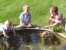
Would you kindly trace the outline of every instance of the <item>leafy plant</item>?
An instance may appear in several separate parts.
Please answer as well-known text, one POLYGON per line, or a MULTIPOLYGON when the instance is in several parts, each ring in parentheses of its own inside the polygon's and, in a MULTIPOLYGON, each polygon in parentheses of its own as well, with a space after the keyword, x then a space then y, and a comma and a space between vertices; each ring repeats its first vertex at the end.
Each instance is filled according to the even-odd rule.
POLYGON ((64 28, 62 24, 58 24, 54 26, 53 29, 54 32, 63 32, 64 30, 64 28))

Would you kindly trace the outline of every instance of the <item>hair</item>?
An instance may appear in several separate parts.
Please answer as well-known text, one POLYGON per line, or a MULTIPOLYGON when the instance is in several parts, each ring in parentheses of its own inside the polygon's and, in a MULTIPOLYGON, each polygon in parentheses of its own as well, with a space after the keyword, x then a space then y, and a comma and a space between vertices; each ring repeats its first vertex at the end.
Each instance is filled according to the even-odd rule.
POLYGON ((12 22, 8 20, 6 20, 4 24, 7 25, 12 26, 12 22))
POLYGON ((51 7, 56 14, 58 14, 58 7, 53 5, 52 7, 51 5, 51 7))
POLYGON ((27 10, 27 12, 29 8, 30 9, 29 5, 28 4, 24 4, 26 5, 23 5, 23 10, 27 8, 27 10))

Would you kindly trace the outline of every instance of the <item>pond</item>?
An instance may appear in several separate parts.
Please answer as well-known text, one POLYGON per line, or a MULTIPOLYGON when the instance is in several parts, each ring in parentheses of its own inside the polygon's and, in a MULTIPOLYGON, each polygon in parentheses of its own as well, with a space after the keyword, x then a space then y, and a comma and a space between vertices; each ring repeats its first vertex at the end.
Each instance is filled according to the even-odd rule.
MULTIPOLYGON (((17 34, 20 40, 21 40, 20 46, 18 47, 18 49, 16 48, 16 50, 66 50, 66 40, 60 37, 59 36, 61 43, 60 45, 51 45, 50 47, 49 45, 44 45, 44 39, 40 41, 39 39, 40 39, 39 36, 36 35, 35 33, 39 33, 37 31, 35 32, 35 31, 32 31, 32 34, 31 34, 31 31, 28 32, 28 30, 26 31, 23 30, 23 31, 16 32, 20 34, 17 34), (27 34, 24 33, 27 32, 27 34), (28 37, 25 37, 25 35, 28 37), (30 34, 28 35, 28 33, 30 34), (29 35, 31 35, 29 36, 29 35), (25 38, 23 39, 23 38, 25 38), (25 41, 25 40, 27 40, 25 41), (28 41, 26 42, 26 41, 28 41), (27 42, 29 42, 27 43, 27 42), (23 33, 22 33, 23 32, 23 33), (34 33, 33 32, 34 32, 34 33), (38 42, 39 41, 39 42, 38 42)), ((0 50, 7 50, 3 43, 2 37, 0 37, 0 50)), ((15 50, 13 48, 11 50, 15 50)), ((17 38, 18 39, 18 38, 17 38)), ((49 43, 49 42, 48 43, 49 43)), ((17 43, 18 44, 18 43, 17 43)))

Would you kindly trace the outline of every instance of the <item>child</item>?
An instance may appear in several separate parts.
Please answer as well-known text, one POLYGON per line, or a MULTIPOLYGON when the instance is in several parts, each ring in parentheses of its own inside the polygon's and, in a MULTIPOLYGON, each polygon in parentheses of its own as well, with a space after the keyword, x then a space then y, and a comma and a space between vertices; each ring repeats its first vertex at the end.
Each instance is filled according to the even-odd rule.
POLYGON ((5 37, 8 36, 15 36, 15 31, 11 22, 7 20, 8 21, 5 21, 3 29, 3 33, 5 37))
MULTIPOLYGON (((62 14, 61 15, 58 13, 58 7, 57 6, 53 6, 50 8, 50 14, 51 15, 49 19, 49 26, 51 26, 54 32, 63 32, 64 31, 64 19, 62 14), (58 29, 57 28, 58 28, 58 29)), ((50 28, 50 27, 49 27, 50 28)))
POLYGON ((56 6, 52 6, 50 9, 50 15, 51 15, 49 19, 49 25, 55 25, 59 23, 62 24, 63 22, 63 16, 59 15, 58 11, 58 7, 56 6))
POLYGON ((24 26, 25 27, 31 27, 31 14, 29 10, 30 10, 30 7, 28 5, 24 5, 23 7, 23 11, 20 15, 19 17, 20 21, 20 25, 18 27, 24 26))
POLYGON ((3 29, 3 34, 5 38, 6 42, 5 40, 6 44, 5 42, 7 48, 9 49, 15 45, 15 35, 16 37, 15 31, 11 22, 7 20, 8 21, 5 21, 3 29))

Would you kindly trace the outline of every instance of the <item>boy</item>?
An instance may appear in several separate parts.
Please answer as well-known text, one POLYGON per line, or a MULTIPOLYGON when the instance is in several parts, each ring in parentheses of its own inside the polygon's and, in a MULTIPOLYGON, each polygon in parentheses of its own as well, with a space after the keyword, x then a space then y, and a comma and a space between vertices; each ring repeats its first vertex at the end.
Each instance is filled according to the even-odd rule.
POLYGON ((5 44, 8 49, 9 50, 12 48, 10 47, 15 47, 16 45, 16 40, 15 42, 16 39, 15 38, 16 34, 12 24, 11 22, 7 20, 8 21, 5 21, 3 29, 3 34, 5 38, 3 39, 7 41, 4 41, 5 44))
POLYGON ((16 27, 23 27, 21 26, 26 27, 31 27, 31 14, 29 10, 30 10, 30 7, 28 5, 24 5, 23 7, 23 11, 20 15, 19 17, 20 21, 20 25, 16 27))
POLYGON ((7 20, 5 22, 3 27, 3 33, 6 38, 7 36, 15 36, 16 34, 15 34, 15 31, 11 22, 7 20), (11 32, 12 32, 12 33, 11 32), (11 33, 11 34, 10 33, 11 33))

